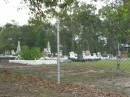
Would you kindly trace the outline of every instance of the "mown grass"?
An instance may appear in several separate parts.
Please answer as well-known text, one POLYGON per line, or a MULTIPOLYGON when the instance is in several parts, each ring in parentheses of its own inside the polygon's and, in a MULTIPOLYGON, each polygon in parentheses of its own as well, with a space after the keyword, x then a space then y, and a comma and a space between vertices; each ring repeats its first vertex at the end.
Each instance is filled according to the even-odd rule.
MULTIPOLYGON (((107 70, 116 70, 117 68, 117 64, 118 64, 117 60, 98 60, 100 61, 96 61, 82 62, 76 62, 66 63, 62 65, 63 67, 70 66, 70 67, 73 66, 77 66, 87 68, 93 68, 107 70)), ((127 72, 130 72, 130 60, 121 60, 119 61, 120 67, 120 69, 127 72)))
MULTIPOLYGON (((107 78, 110 79, 114 78, 118 76, 127 75, 123 73, 127 73, 130 72, 130 60, 124 60, 120 61, 120 72, 117 72, 117 61, 115 60, 102 60, 100 61, 84 62, 75 62, 65 63, 61 64, 61 77, 62 81, 73 82, 94 82, 99 79, 103 79, 107 78)), ((43 65, 41 66, 34 67, 28 68, 20 68, 14 69, 14 72, 17 74, 29 75, 33 76, 37 76, 39 77, 48 79, 53 80, 57 80, 57 65, 43 65)))

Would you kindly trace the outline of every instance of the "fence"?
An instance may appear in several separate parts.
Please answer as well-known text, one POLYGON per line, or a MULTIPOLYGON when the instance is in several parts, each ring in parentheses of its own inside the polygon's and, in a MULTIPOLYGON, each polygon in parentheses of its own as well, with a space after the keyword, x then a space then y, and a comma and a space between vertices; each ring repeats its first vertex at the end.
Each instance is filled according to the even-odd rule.
MULTIPOLYGON (((63 57, 63 56, 60 57, 61 61, 60 66, 60 79, 61 83, 77 84, 83 86, 88 85, 91 87, 95 87, 101 90, 106 91, 117 91, 126 95, 130 95, 130 85, 129 81, 130 77, 129 73, 130 71, 130 60, 128 56, 126 52, 122 54, 121 54, 119 50, 116 50, 117 54, 116 55, 112 54, 102 54, 98 52, 98 53, 91 54, 90 51, 83 52, 83 56, 78 59, 78 55, 76 53, 72 52, 71 51, 70 56, 68 59, 67 56, 63 57)), ((11 64, 1 65, 0 68, 2 68, 2 70, 5 70, 13 72, 14 74, 19 76, 23 75, 28 77, 30 76, 37 77, 41 79, 46 79, 46 81, 52 81, 57 82, 57 63, 56 65, 57 60, 56 57, 45 57, 47 58, 42 58, 39 60, 10 60, 10 62, 16 63, 20 63, 16 65, 15 64, 11 64), (47 64, 44 62, 47 61, 47 64), (23 65, 23 63, 25 64, 27 65, 23 65)), ((71 97, 75 97, 75 94, 70 94, 73 96, 71 97)))

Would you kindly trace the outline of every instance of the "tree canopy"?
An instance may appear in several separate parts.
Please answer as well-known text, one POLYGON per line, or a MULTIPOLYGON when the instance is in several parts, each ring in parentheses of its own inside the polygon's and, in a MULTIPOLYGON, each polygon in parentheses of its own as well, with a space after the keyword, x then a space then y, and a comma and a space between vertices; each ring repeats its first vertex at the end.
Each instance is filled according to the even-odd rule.
POLYGON ((47 45, 47 42, 50 41, 52 52, 56 53, 56 24, 53 24, 49 21, 54 21, 51 19, 56 19, 57 15, 60 20, 60 47, 64 54, 68 54, 70 51, 74 51, 78 53, 80 53, 84 50, 90 50, 92 53, 97 52, 106 52, 115 54, 117 49, 117 45, 118 43, 129 44, 130 42, 130 15, 129 0, 115 0, 115 2, 110 3, 99 10, 97 10, 95 5, 91 4, 82 3, 76 0, 60 0, 62 1, 59 5, 58 0, 25 0, 25 3, 29 4, 30 12, 32 13, 33 17, 34 18, 30 18, 29 23, 28 25, 19 26, 14 24, 7 24, 3 27, 0 28, 1 32, 0 33, 0 50, 11 49, 16 49, 17 41, 20 40, 22 45, 27 45, 31 48, 32 47, 40 47, 42 51, 47 45), (58 11, 58 6, 59 8, 60 11, 58 11))

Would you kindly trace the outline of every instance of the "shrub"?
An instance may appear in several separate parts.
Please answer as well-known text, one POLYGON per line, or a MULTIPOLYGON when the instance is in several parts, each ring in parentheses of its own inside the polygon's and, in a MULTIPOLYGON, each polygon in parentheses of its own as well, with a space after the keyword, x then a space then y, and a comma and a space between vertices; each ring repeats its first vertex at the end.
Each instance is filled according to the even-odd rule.
POLYGON ((30 58, 30 50, 28 46, 23 46, 20 53, 20 57, 22 57, 24 59, 29 60, 30 58))
POLYGON ((40 50, 40 48, 36 47, 30 48, 27 46, 23 46, 21 52, 20 51, 20 56, 24 59, 28 60, 32 60, 40 58, 42 54, 40 50))
POLYGON ((35 48, 30 49, 30 55, 31 59, 36 59, 40 58, 42 54, 40 50, 41 49, 37 47, 33 47, 35 48))

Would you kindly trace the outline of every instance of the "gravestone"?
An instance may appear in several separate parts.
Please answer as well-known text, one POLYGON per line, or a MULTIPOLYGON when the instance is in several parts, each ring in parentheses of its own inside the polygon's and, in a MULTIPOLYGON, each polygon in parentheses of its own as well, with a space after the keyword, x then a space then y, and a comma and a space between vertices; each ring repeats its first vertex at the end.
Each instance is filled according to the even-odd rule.
POLYGON ((47 43, 47 48, 44 48, 44 52, 46 56, 51 57, 51 49, 50 42, 47 43))
POLYGON ((78 54, 76 54, 72 51, 73 52, 69 52, 69 57, 73 59, 76 59, 78 57, 76 55, 78 54))
POLYGON ((16 49, 16 54, 19 54, 21 51, 20 41, 18 41, 17 50, 16 49))
POLYGON ((87 56, 91 55, 90 51, 88 50, 86 50, 85 55, 87 56))
POLYGON ((101 52, 97 52, 97 57, 101 57, 100 58, 102 57, 101 52))

